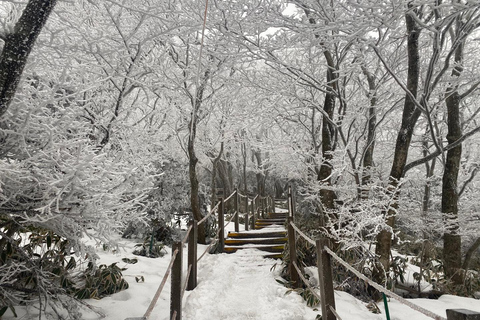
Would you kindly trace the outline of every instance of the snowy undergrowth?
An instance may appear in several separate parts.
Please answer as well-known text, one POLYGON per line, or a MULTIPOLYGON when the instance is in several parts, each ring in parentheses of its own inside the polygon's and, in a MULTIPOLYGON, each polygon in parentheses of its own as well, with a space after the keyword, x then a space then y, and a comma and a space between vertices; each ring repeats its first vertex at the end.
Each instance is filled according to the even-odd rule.
MULTIPOLYGON (((183 303, 183 319, 194 320, 252 319, 261 320, 314 320, 321 311, 307 307, 302 298, 294 293, 286 294, 288 289, 277 282, 279 269, 272 269, 273 265, 279 261, 264 259, 258 251, 247 250, 233 254, 206 255, 199 263, 198 286, 193 292, 186 292, 183 303)), ((81 319, 90 320, 123 320, 130 317, 139 317, 143 316, 163 277, 170 260, 171 250, 166 248, 167 253, 164 257, 154 259, 131 254, 137 241, 121 239, 120 242, 121 248, 114 251, 104 251, 101 245, 96 246, 100 264, 118 263, 119 267, 128 268, 122 273, 130 285, 128 289, 99 300, 86 300, 97 313, 83 308, 81 319), (123 262, 122 258, 137 259, 138 263, 132 264, 123 262), (136 279, 143 279, 137 283, 136 279)), ((343 320, 375 320, 385 319, 383 304, 379 306, 383 314, 373 314, 367 308, 365 303, 344 292, 336 291, 335 296, 337 311, 343 320)), ((412 299, 411 301, 444 317, 446 309, 462 308, 480 312, 480 301, 475 299, 444 295, 437 300, 423 299, 412 299)), ((429 318, 392 299, 389 304, 391 320, 425 320, 429 318)), ((167 320, 169 315, 170 281, 168 281, 149 320, 167 320)), ((20 320, 38 319, 37 310, 33 307, 18 306, 16 309, 20 320)), ((2 319, 7 320, 16 319, 8 312, 2 319)), ((200 245, 198 250, 201 254, 207 247, 200 245)), ((311 273, 315 278, 317 273, 312 267, 311 273)), ((187 269, 184 262, 184 275, 187 269)), ((186 249, 183 256, 186 260, 186 249)))

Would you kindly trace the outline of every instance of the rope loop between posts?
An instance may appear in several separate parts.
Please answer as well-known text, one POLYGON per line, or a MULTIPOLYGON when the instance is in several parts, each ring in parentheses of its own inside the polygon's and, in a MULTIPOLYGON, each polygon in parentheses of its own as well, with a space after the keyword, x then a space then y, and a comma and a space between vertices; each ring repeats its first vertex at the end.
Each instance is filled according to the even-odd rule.
POLYGON ((177 248, 172 254, 172 255, 171 259, 164 276, 148 308, 143 317, 144 319, 148 319, 150 316, 157 302, 164 287, 171 270, 173 266, 173 264, 176 258, 179 251, 177 248))
POLYGON ((237 192, 238 191, 236 191, 232 192, 225 200, 224 198, 224 202, 226 202, 232 198, 237 192))
POLYGON ((233 213, 229 220, 224 226, 224 228, 228 226, 230 224, 237 213, 236 211, 235 213, 233 213))
POLYGON ((214 208, 210 210, 210 212, 197 223, 198 226, 204 222, 211 216, 213 215, 213 214, 218 208, 220 204, 220 202, 216 202, 218 203, 214 206, 214 208))
POLYGON ((290 224, 295 230, 298 233, 308 242, 314 246, 316 246, 316 245, 315 241, 314 241, 306 235, 292 222, 290 222, 290 224))
POLYGON ((190 225, 181 243, 182 243, 182 245, 186 244, 186 243, 188 240, 189 235, 192 229, 193 229, 193 225, 190 225))
POLYGON ((381 292, 390 297, 395 299, 401 303, 408 306, 413 309, 427 316, 436 320, 448 320, 436 314, 413 303, 407 300, 385 288, 373 281, 368 278, 351 266, 337 255, 331 250, 326 245, 323 249, 328 253, 338 262, 346 268, 353 273, 359 278, 363 280, 376 289, 381 292))
MULTIPOLYGON (((401 303, 408 306, 413 309, 427 316, 436 320, 448 320, 440 316, 411 302, 385 288, 373 281, 368 278, 351 266, 337 255, 329 248, 325 246, 324 249, 338 262, 353 273, 359 278, 363 280, 373 287, 379 291, 384 293, 390 297, 395 299, 401 303)), ((316 247, 316 242, 306 235, 292 222, 290 224, 294 229, 298 233, 308 242, 316 247)), ((296 268, 299 275, 304 282, 306 281, 300 271, 297 265, 295 263, 294 266, 296 268)), ((317 298, 318 298, 318 294, 314 294, 317 298)))

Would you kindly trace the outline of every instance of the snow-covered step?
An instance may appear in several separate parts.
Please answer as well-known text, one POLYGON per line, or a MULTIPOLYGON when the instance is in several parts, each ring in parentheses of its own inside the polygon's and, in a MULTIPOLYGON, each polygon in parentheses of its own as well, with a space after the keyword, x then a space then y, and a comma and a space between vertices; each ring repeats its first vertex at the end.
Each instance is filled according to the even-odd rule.
MULTIPOLYGON (((263 238, 249 238, 233 239, 227 238, 224 242, 226 246, 232 246, 248 244, 282 244, 286 243, 287 239, 287 237, 267 237, 263 238)), ((261 236, 261 234, 258 235, 261 236)))
POLYGON ((286 237, 288 233, 284 230, 279 230, 281 231, 275 231, 255 232, 246 231, 242 232, 229 232, 228 234, 228 238, 256 238, 260 237, 267 238, 271 237, 275 238, 282 237, 286 237))
POLYGON ((285 244, 273 245, 256 245, 248 244, 250 245, 234 246, 225 246, 224 248, 224 252, 228 253, 232 253, 242 249, 255 249, 268 252, 277 253, 282 253, 285 247, 285 244))

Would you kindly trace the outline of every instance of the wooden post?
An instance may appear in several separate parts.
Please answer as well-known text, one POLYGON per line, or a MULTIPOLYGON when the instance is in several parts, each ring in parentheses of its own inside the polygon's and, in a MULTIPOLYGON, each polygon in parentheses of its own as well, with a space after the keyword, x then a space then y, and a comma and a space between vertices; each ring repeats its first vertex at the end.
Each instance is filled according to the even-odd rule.
POLYGON ((272 210, 273 214, 277 213, 275 212, 276 208, 275 210, 276 204, 276 200, 274 196, 272 199, 272 210))
POLYGON ((248 195, 246 195, 245 200, 245 231, 249 231, 249 217, 248 200, 248 195))
POLYGON ((266 198, 262 198, 261 200, 262 206, 262 218, 265 219, 265 216, 267 212, 265 211, 267 211, 266 208, 267 210, 266 205, 266 198))
POLYGON ((256 197, 253 199, 252 200, 251 204, 252 214, 252 229, 255 229, 255 203, 256 197))
POLYGON ((292 199, 291 186, 289 186, 288 189, 288 196, 287 200, 288 210, 288 216, 293 218, 293 203, 292 199))
POLYGON ((464 309, 447 309, 446 312, 447 316, 447 320, 480 320, 480 313, 464 309))
POLYGON ((178 248, 178 252, 172 267, 171 280, 170 310, 170 319, 181 320, 182 314, 182 303, 181 299, 182 287, 182 255, 183 257, 182 248, 182 242, 177 242, 172 245, 172 255, 178 248), (173 319, 175 311, 176 313, 175 319, 174 317, 173 319))
POLYGON ((235 214, 234 223, 235 232, 239 232, 239 200, 238 189, 236 188, 235 187, 234 205, 235 214))
POLYGON ((327 320, 336 320, 335 314, 331 311, 331 307, 335 310, 335 302, 333 285, 333 281, 330 257, 324 248, 329 242, 327 238, 316 240, 317 262, 320 286, 320 292, 322 300, 321 303, 322 315, 322 319, 327 320))
POLYGON ((223 254, 224 250, 224 211, 225 205, 223 197, 222 199, 221 197, 220 202, 218 214, 218 219, 219 237, 219 241, 218 252, 223 254))
POLYGON ((294 262, 298 265, 297 261, 296 248, 296 242, 295 231, 292 225, 291 224, 293 221, 292 217, 288 217, 288 239, 289 249, 290 261, 289 266, 290 280, 292 284, 293 288, 299 288, 300 286, 300 281, 298 273, 296 269, 293 264, 294 262))
POLYGON ((187 289, 185 289, 189 291, 195 289, 197 285, 197 248, 198 232, 198 228, 197 221, 193 219, 194 220, 190 220, 190 224, 192 225, 192 229, 189 236, 188 243, 188 266, 192 266, 191 268, 190 275, 188 280, 187 289))

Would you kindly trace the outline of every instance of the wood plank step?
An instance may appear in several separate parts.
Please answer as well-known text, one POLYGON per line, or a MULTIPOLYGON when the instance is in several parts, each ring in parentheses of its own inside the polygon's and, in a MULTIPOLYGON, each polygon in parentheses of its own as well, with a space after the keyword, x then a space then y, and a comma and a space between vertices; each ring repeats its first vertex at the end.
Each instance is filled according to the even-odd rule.
POLYGON ((249 244, 283 244, 287 242, 287 238, 285 237, 280 237, 276 238, 255 238, 235 239, 225 239, 225 245, 232 245, 230 246, 249 244))
POLYGON ((271 237, 275 238, 282 237, 286 237, 287 233, 286 231, 273 231, 271 232, 229 232, 228 235, 229 238, 267 238, 271 237))
POLYGON ((285 223, 285 221, 270 221, 265 220, 261 221, 255 221, 256 224, 261 225, 281 225, 285 223))
POLYGON ((280 253, 284 251, 285 247, 285 245, 260 245, 256 246, 227 246, 224 248, 224 252, 228 253, 232 253, 238 251, 236 250, 249 249, 255 249, 268 252, 276 253, 280 253))
POLYGON ((287 220, 283 219, 272 219, 268 218, 266 219, 257 219, 254 221, 259 222, 279 222, 283 223, 287 220))

